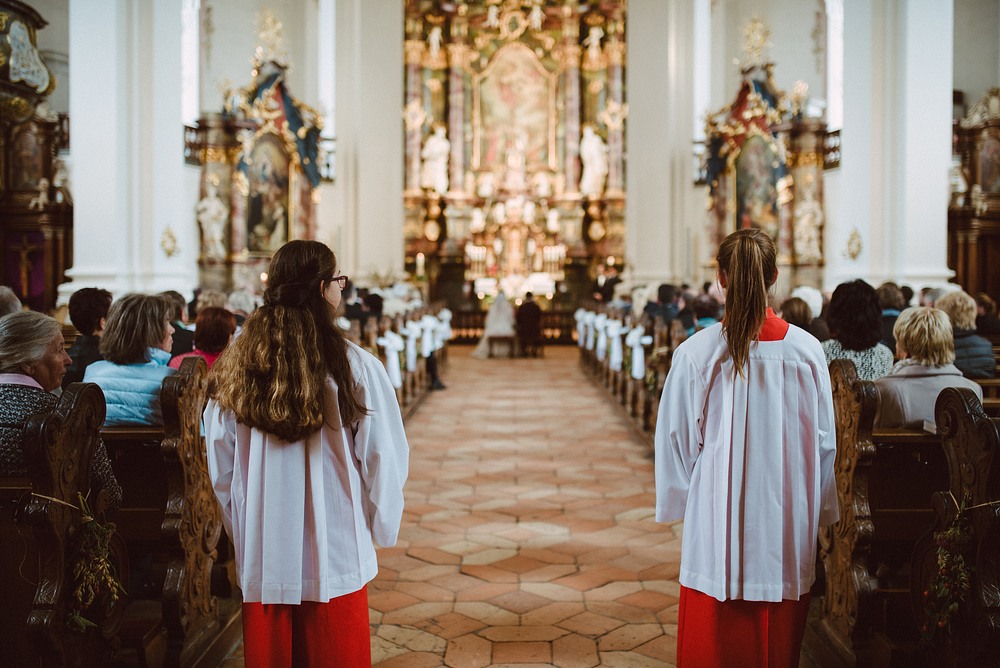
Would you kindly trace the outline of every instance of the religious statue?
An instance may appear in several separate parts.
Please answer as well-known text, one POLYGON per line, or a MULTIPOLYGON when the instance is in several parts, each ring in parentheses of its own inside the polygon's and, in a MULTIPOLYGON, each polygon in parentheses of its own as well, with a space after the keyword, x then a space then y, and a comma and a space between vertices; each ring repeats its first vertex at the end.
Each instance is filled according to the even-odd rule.
POLYGON ((35 210, 33 209, 44 210, 49 204, 49 193, 50 182, 48 179, 43 177, 38 181, 37 188, 37 193, 29 202, 28 210, 35 210))
POLYGON ((70 178, 68 168, 62 159, 57 158, 54 162, 54 173, 52 183, 52 187, 55 192, 55 202, 60 203, 66 202, 72 204, 72 196, 70 186, 70 178))
POLYGON ((440 54, 442 35, 442 28, 439 26, 434 26, 429 32, 427 40, 428 42, 428 54, 431 60, 438 58, 440 54))
POLYGON ((529 15, 529 22, 532 30, 541 31, 543 25, 544 13, 540 4, 535 4, 532 8, 529 15))
POLYGON ((218 195, 217 188, 214 183, 207 183, 206 194, 196 205, 196 218, 202 228, 202 245, 203 253, 206 258, 225 259, 227 254, 224 241, 225 224, 229 216, 228 207, 218 195))
POLYGON ((598 26, 592 26, 589 30, 588 37, 582 42, 587 48, 587 53, 586 57, 589 62, 596 62, 600 60, 601 54, 601 40, 604 35, 603 29, 598 26))
POLYGON ((532 178, 532 183, 537 197, 545 199, 552 195, 552 187, 550 175, 544 171, 539 171, 534 174, 532 178))
POLYGON ((423 161, 420 182, 421 188, 429 188, 443 195, 448 191, 449 182, 448 171, 448 161, 450 149, 450 142, 447 138, 445 128, 439 124, 427 139, 421 154, 423 161))
POLYGON ((505 157, 506 170, 504 176, 504 188, 511 192, 520 192, 524 190, 526 183, 525 178, 526 174, 525 149, 523 136, 519 135, 508 145, 505 157))
POLYGON ((490 199, 494 194, 495 188, 494 176, 492 172, 485 172, 479 175, 476 193, 479 197, 490 199))
POLYGON ((583 128, 583 133, 580 143, 580 155, 583 166, 580 184, 580 193, 584 196, 600 196, 603 191, 605 178, 608 172, 608 160, 606 148, 603 139, 595 133, 593 127, 588 125, 583 128))
POLYGON ((494 4, 487 7, 487 17, 484 25, 489 28, 498 29, 500 25, 499 18, 499 12, 500 8, 499 5, 494 4))

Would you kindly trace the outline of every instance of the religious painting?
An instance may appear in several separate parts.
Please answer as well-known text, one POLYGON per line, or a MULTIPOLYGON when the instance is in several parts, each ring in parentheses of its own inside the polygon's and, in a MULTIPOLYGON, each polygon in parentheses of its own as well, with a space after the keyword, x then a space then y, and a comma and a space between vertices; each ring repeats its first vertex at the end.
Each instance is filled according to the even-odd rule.
POLYGON ((13 140, 14 149, 12 163, 12 187, 19 190, 36 189, 39 181, 42 177, 42 148, 37 136, 32 130, 32 125, 26 124, 15 136, 13 140))
POLYGON ((289 199, 290 163, 284 140, 272 133, 266 133, 256 138, 247 163, 247 189, 248 195, 246 216, 247 226, 247 249, 249 253, 273 253, 288 240, 289 226, 289 199))
POLYGON ((983 142, 979 152, 979 183, 984 193, 1000 194, 1000 141, 997 137, 989 136, 983 142))
POLYGON ((556 75, 548 71, 530 48, 520 43, 511 43, 498 50, 488 66, 475 77, 474 88, 473 169, 489 169, 503 165, 508 170, 534 171, 540 169, 556 169, 555 140, 555 111, 556 75))
POLYGON ((762 229, 777 242, 780 228, 778 186, 781 175, 782 162, 774 143, 761 135, 753 135, 745 141, 734 163, 736 178, 735 208, 737 229, 754 228, 762 229))

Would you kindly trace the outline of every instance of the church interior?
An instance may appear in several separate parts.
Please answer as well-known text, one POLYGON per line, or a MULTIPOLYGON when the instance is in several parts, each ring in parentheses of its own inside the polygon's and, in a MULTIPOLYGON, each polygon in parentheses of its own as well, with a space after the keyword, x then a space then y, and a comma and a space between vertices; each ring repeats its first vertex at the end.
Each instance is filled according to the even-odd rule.
MULTIPOLYGON (((113 295, 179 293, 193 308, 200 294, 218 295, 241 324, 263 300, 272 256, 291 240, 318 240, 335 252, 338 275, 350 276, 341 321, 348 338, 381 359, 400 404, 411 452, 399 543, 378 550, 379 575, 367 585, 373 666, 664 666, 677 662, 682 523, 655 522, 653 454, 659 404, 675 347, 722 317, 718 248, 733 231, 762 229, 777 248, 774 310, 799 295, 806 303, 805 329, 826 318, 834 290, 859 278, 873 288, 910 288, 906 302, 878 307, 882 318, 960 290, 975 299, 978 317, 996 320, 1000 269, 1000 0, 0 0, 0 279, 23 309, 52 315, 62 324, 67 348, 87 332, 70 320, 74 292, 96 287, 113 295), (532 335, 520 318, 536 308, 532 335)), ((163 389, 164 425, 102 428, 104 399, 68 390, 60 423, 29 438, 58 452, 0 480, 5 551, 0 598, 21 601, 0 618, 0 649, 22 665, 244 666, 236 560, 209 483, 199 420, 209 391, 205 367, 180 364, 177 383, 163 389), (118 523, 104 549, 123 575, 153 587, 114 597, 96 623, 67 635, 65 618, 84 619, 63 586, 34 585, 68 578, 61 550, 78 550, 80 521, 41 502, 82 491, 88 468, 77 458, 103 440, 125 494, 121 509, 85 513, 118 523), (27 579, 14 577, 25 561, 40 564, 27 579)), ((995 506, 1000 500, 991 447, 1000 447, 1000 331, 978 328, 991 353, 977 396, 942 393, 924 431, 878 427, 879 388, 852 364, 829 366, 836 417, 838 524, 819 530, 816 583, 799 660, 802 666, 985 665, 1000 646, 995 506), (957 549, 941 537, 958 528, 957 549)), ((899 361, 891 322, 883 345, 899 361)))

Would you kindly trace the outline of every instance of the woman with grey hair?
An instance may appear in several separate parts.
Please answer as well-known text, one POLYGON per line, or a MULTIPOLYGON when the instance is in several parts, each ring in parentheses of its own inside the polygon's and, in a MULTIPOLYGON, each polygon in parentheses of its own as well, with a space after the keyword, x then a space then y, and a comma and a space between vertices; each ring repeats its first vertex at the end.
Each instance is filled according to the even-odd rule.
POLYGON ((894 366, 888 375, 875 381, 879 394, 879 401, 875 419, 875 428, 903 428, 922 429, 925 423, 934 424, 936 399, 941 390, 947 387, 961 387, 972 389, 982 401, 982 390, 976 382, 966 379, 954 364, 955 354, 951 323, 944 311, 932 307, 915 307, 904 310, 897 319, 893 332, 900 361, 894 366))
MULTIPOLYGON (((71 360, 66 351, 61 325, 51 317, 32 311, 23 311, 0 318, 0 476, 22 476, 27 474, 22 452, 22 436, 24 424, 31 414, 53 410, 58 398, 50 392, 59 387, 71 360)), ((96 448, 91 464, 91 483, 96 488, 103 488, 108 492, 112 507, 117 507, 121 500, 121 489, 114 475, 103 443, 96 448)))

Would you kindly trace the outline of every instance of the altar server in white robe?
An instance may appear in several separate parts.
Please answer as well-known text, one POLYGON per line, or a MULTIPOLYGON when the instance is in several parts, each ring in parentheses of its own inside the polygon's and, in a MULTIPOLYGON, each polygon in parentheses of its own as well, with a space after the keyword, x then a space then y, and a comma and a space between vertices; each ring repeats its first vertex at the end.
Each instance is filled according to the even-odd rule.
POLYGON ((823 349, 814 337, 776 317, 768 305, 768 293, 777 278, 774 242, 759 229, 743 229, 727 237, 718 252, 719 282, 726 291, 725 320, 693 335, 676 349, 662 396, 655 436, 656 519, 662 523, 684 519, 680 576, 681 590, 678 637, 678 666, 797 666, 814 572, 819 528, 839 519, 834 473, 835 435, 831 386, 823 349))
POLYGON ((393 387, 379 359, 347 340, 333 320, 347 276, 337 276, 334 253, 320 242, 298 240, 282 246, 271 260, 263 306, 246 319, 242 334, 211 369, 212 394, 204 413, 209 471, 222 510, 224 524, 234 543, 238 581, 242 590, 245 663, 249 666, 370 666, 370 649, 367 584, 378 573, 374 543, 388 547, 396 543, 403 509, 403 486, 408 472, 408 447, 393 387))

